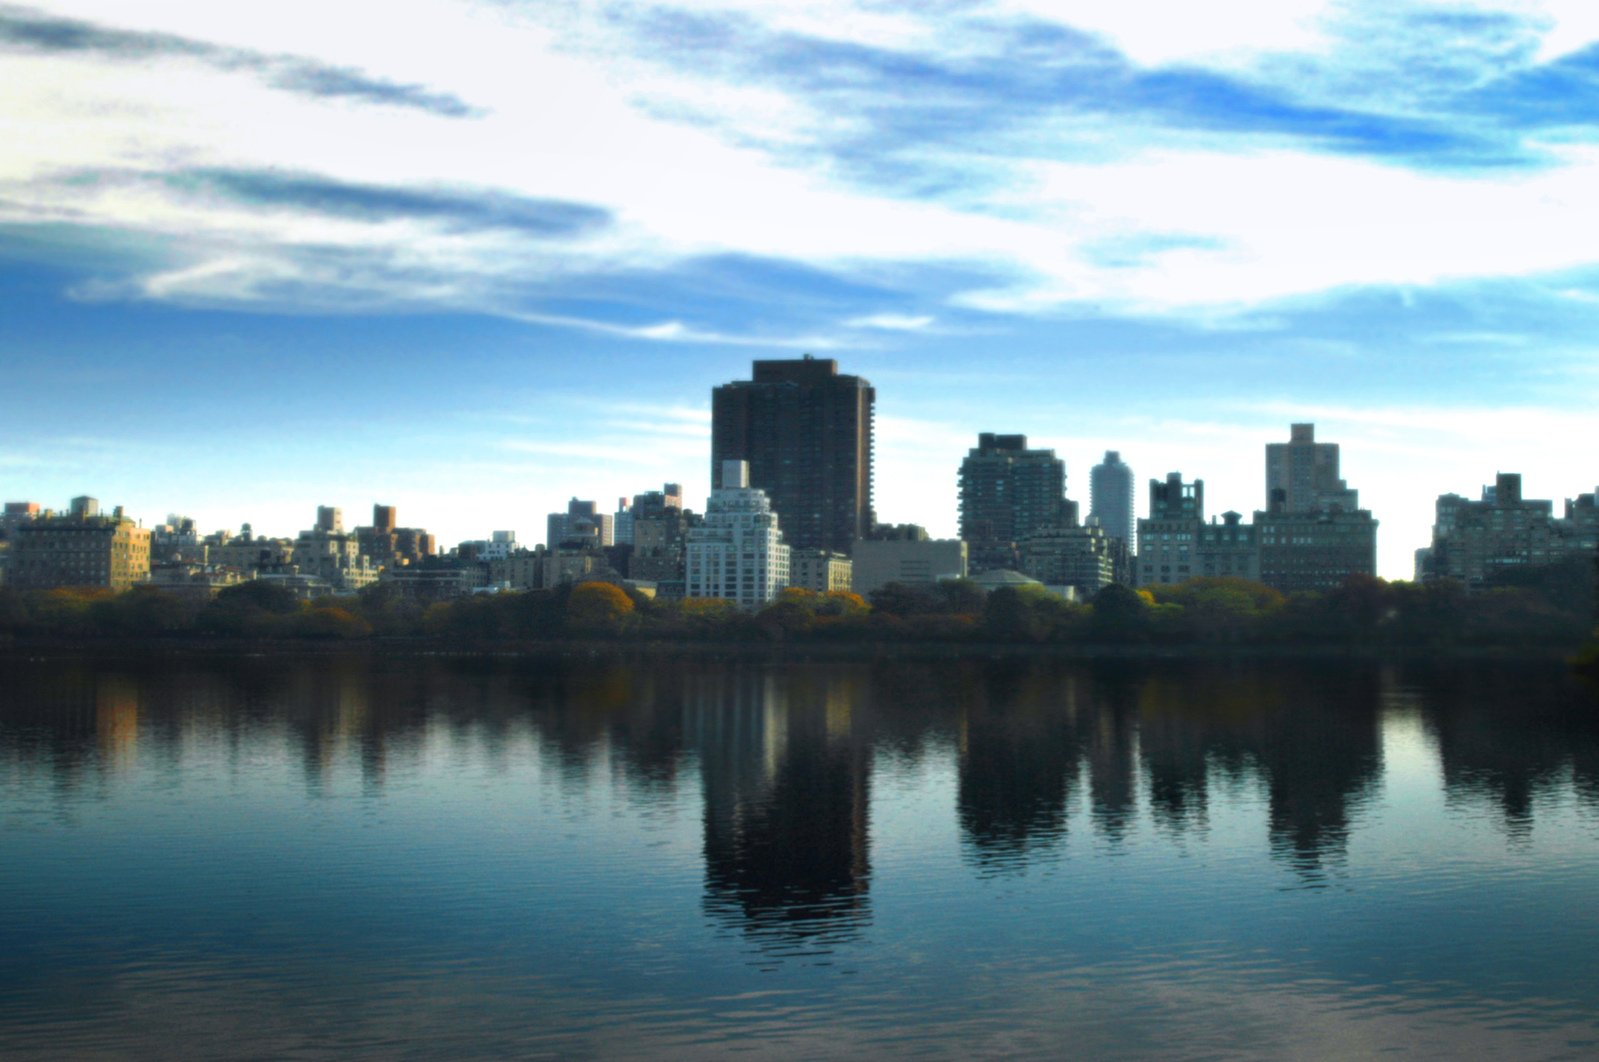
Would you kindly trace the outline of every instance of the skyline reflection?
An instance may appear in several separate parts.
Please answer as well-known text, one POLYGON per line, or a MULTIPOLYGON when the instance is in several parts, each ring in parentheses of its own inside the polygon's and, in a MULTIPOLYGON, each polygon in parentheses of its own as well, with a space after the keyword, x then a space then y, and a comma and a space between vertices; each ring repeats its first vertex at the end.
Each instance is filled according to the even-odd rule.
POLYGON ((301 660, 3 663, 8 698, 0 709, 0 770, 13 778, 40 778, 59 795, 102 799, 127 780, 155 772, 181 772, 195 756, 222 756, 235 770, 267 754, 296 760, 308 799, 331 794, 341 771, 354 771, 365 797, 379 802, 423 769, 431 742, 443 739, 506 774, 528 769, 514 750, 527 741, 563 789, 614 783, 634 801, 699 799, 705 913, 776 947, 847 938, 872 924, 874 772, 882 755, 913 764, 953 756, 952 818, 966 860, 977 875, 1013 873, 1069 853, 1074 828, 1114 849, 1135 839, 1179 845, 1208 835, 1219 794, 1253 794, 1264 810, 1257 841, 1304 885, 1321 885, 1347 861, 1352 838, 1386 784, 1385 726, 1419 717, 1443 800, 1454 809, 1493 808, 1509 844, 1530 835, 1543 808, 1570 793, 1586 814, 1599 814, 1599 715, 1573 686, 1529 671, 1419 670, 1372 666, 1089 666, 1018 660, 794 666, 706 662, 389 660, 320 656, 301 660))

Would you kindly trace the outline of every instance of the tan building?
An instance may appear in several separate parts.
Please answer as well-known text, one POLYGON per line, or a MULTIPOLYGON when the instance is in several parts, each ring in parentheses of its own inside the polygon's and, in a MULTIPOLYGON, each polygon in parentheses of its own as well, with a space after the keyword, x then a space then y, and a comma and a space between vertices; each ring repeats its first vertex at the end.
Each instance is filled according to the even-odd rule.
POLYGON ((13 531, 6 579, 9 586, 19 589, 48 589, 78 587, 124 590, 150 579, 150 532, 124 516, 120 506, 109 516, 99 516, 98 502, 83 496, 73 500, 71 514, 31 520, 18 525, 13 531))
POLYGON ((912 585, 933 585, 944 579, 963 578, 967 575, 967 544, 961 540, 931 540, 919 528, 918 533, 894 539, 868 539, 857 542, 854 549, 852 579, 854 593, 865 596, 891 581, 912 585))
POLYGON ((852 590, 852 562, 849 556, 832 551, 820 549, 792 549, 790 555, 790 567, 789 586, 812 590, 817 593, 846 592, 852 590))

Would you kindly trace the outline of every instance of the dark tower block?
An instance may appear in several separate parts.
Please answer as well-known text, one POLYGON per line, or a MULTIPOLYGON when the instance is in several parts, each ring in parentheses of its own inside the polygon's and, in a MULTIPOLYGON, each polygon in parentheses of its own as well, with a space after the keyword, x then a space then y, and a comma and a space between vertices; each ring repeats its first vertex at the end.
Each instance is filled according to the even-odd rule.
POLYGON ((747 460, 751 486, 765 491, 779 517, 786 541, 795 548, 851 552, 855 539, 867 537, 874 523, 872 503, 872 463, 875 392, 867 380, 838 373, 837 361, 807 357, 797 360, 755 361, 752 381, 735 381, 712 389, 712 487, 719 487, 723 461, 747 460))

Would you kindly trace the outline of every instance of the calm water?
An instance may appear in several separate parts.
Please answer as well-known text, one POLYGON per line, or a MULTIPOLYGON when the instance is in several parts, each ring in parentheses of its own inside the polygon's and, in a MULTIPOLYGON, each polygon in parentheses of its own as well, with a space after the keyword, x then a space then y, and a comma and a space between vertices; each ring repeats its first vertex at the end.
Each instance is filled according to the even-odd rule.
POLYGON ((884 664, 546 663, 256 659, 237 662, 0 662, 0 1054, 10 1056, 595 1056, 973 1056, 1349 1057, 1390 1049, 1431 1056, 1594 1057, 1599 1049, 1599 708, 1591 694, 1534 670, 1415 671, 1371 666, 1101 667, 1007 662, 884 664))

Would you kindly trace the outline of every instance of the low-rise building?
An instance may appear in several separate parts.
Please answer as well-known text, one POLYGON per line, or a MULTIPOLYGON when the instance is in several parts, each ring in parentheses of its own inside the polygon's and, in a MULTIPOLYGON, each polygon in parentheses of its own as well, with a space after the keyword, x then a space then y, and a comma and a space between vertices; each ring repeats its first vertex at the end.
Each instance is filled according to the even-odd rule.
POLYGON ((878 527, 873 537, 856 542, 853 554, 852 587, 855 593, 865 596, 890 583, 931 586, 945 579, 965 578, 968 573, 967 543, 960 539, 932 540, 923 528, 911 524, 893 528, 878 527))
POLYGON ((317 525, 301 533, 294 543, 293 564, 300 574, 320 579, 337 590, 354 591, 375 583, 380 571, 361 550, 358 536, 342 531, 342 510, 332 507, 319 507, 317 525))
POLYGON ((852 560, 848 555, 824 549, 792 549, 790 559, 790 573, 789 586, 811 590, 817 593, 846 592, 852 590, 852 560))
POLYGON ((1303 591, 1326 591, 1336 589, 1353 575, 1376 576, 1376 521, 1367 510, 1346 511, 1332 509, 1327 511, 1254 513, 1254 521, 1259 540, 1259 581, 1285 594, 1303 591))
POLYGON ((1197 575, 1205 577, 1232 577, 1260 581, 1260 547, 1258 529, 1252 524, 1243 524, 1241 514, 1230 511, 1224 514, 1219 524, 1214 516, 1210 522, 1199 526, 1196 553, 1197 575))
POLYGON ((1119 537, 1110 535, 1093 518, 1087 526, 1045 529, 1034 533, 1020 543, 1021 573, 1050 587, 1074 587, 1078 598, 1089 599, 1110 583, 1130 581, 1125 542, 1119 537))
POLYGON ((1520 474, 1499 473, 1494 484, 1483 488, 1479 502, 1452 493, 1437 498, 1433 537, 1422 574, 1423 579, 1452 578, 1464 583, 1470 590, 1491 586, 1498 576, 1506 572, 1558 563, 1570 558, 1592 556, 1599 538, 1599 511, 1595 510, 1594 495, 1582 495, 1575 501, 1566 501, 1564 519, 1554 517, 1552 501, 1524 499, 1520 474))

